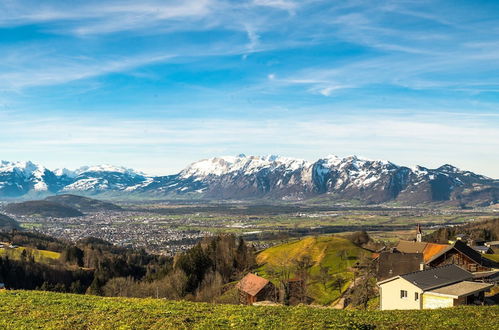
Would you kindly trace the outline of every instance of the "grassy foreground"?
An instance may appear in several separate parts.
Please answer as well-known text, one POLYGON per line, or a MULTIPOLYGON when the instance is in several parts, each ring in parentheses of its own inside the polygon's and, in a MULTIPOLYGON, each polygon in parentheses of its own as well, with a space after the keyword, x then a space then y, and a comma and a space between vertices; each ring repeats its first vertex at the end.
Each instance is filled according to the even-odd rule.
POLYGON ((137 299, 115 298, 31 291, 5 291, 0 293, 0 329, 15 329, 53 328, 76 329, 86 328, 97 329, 157 329, 161 328, 176 329, 211 329, 215 328, 258 329, 320 329, 324 328, 345 329, 436 329, 497 329, 499 314, 499 306, 489 307, 462 307, 449 309, 418 311, 346 311, 302 306, 298 307, 257 307, 169 301, 157 299, 137 299))

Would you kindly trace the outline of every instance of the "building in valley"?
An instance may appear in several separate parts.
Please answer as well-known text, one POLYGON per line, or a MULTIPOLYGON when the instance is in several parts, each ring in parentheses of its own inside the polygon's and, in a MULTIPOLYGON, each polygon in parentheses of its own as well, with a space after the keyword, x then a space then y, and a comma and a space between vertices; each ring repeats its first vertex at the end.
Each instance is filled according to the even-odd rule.
POLYGON ((473 275, 469 272, 453 264, 440 267, 395 276, 379 282, 378 283, 380 291, 380 310, 409 309, 430 309, 457 306, 458 305, 483 304, 484 298, 484 292, 488 291, 494 284, 487 283, 473 282, 473 275))

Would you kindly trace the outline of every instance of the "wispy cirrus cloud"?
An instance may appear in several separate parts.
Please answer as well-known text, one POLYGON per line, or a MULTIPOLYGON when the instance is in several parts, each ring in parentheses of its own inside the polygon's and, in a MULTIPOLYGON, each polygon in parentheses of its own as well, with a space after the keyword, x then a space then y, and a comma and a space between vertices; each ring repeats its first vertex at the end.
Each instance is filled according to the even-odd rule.
POLYGON ((109 1, 0 1, 0 146, 5 156, 15 160, 26 154, 35 160, 64 163, 70 157, 79 164, 109 162, 170 174, 190 161, 219 153, 279 153, 311 159, 329 153, 344 155, 358 153, 374 158, 386 158, 406 165, 418 160, 425 166, 447 162, 498 177, 492 164, 497 163, 497 112, 499 85, 497 4, 492 2, 400 1, 320 1, 263 0, 109 1), (154 169, 142 159, 156 158, 154 169))

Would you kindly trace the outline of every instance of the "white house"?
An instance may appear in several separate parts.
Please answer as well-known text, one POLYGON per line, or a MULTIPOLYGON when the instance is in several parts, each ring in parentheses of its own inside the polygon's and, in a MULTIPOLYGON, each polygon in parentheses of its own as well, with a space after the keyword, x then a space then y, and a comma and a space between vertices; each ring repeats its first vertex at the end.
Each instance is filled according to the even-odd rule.
POLYGON ((473 282, 473 275, 469 272, 453 264, 445 266, 419 271, 397 276, 378 282, 380 290, 380 310, 409 309, 430 309, 448 307, 459 305, 476 304, 483 302, 484 298, 484 292, 491 288, 493 284, 473 282))

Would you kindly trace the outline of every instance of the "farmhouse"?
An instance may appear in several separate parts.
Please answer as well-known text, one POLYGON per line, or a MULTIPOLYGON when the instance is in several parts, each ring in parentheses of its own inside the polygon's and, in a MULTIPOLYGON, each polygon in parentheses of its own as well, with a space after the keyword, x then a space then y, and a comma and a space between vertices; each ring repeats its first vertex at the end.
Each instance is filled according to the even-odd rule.
POLYGON ((250 305, 258 301, 265 301, 263 300, 275 301, 276 297, 277 291, 274 285, 268 280, 264 278, 251 273, 242 278, 236 286, 239 292, 239 303, 244 304, 250 305))
POLYGON ((494 284, 473 282, 473 275, 469 272, 455 265, 451 264, 440 267, 419 271, 397 276, 378 282, 380 290, 380 310, 408 309, 430 309, 456 306, 458 305, 483 304, 484 298, 484 292, 491 288, 494 284))
POLYGON ((431 267, 436 267, 449 264, 455 264, 471 272, 481 272, 499 269, 498 263, 486 258, 479 252, 470 247, 463 242, 459 240, 453 244, 440 251, 427 260, 425 259, 426 264, 431 267))

